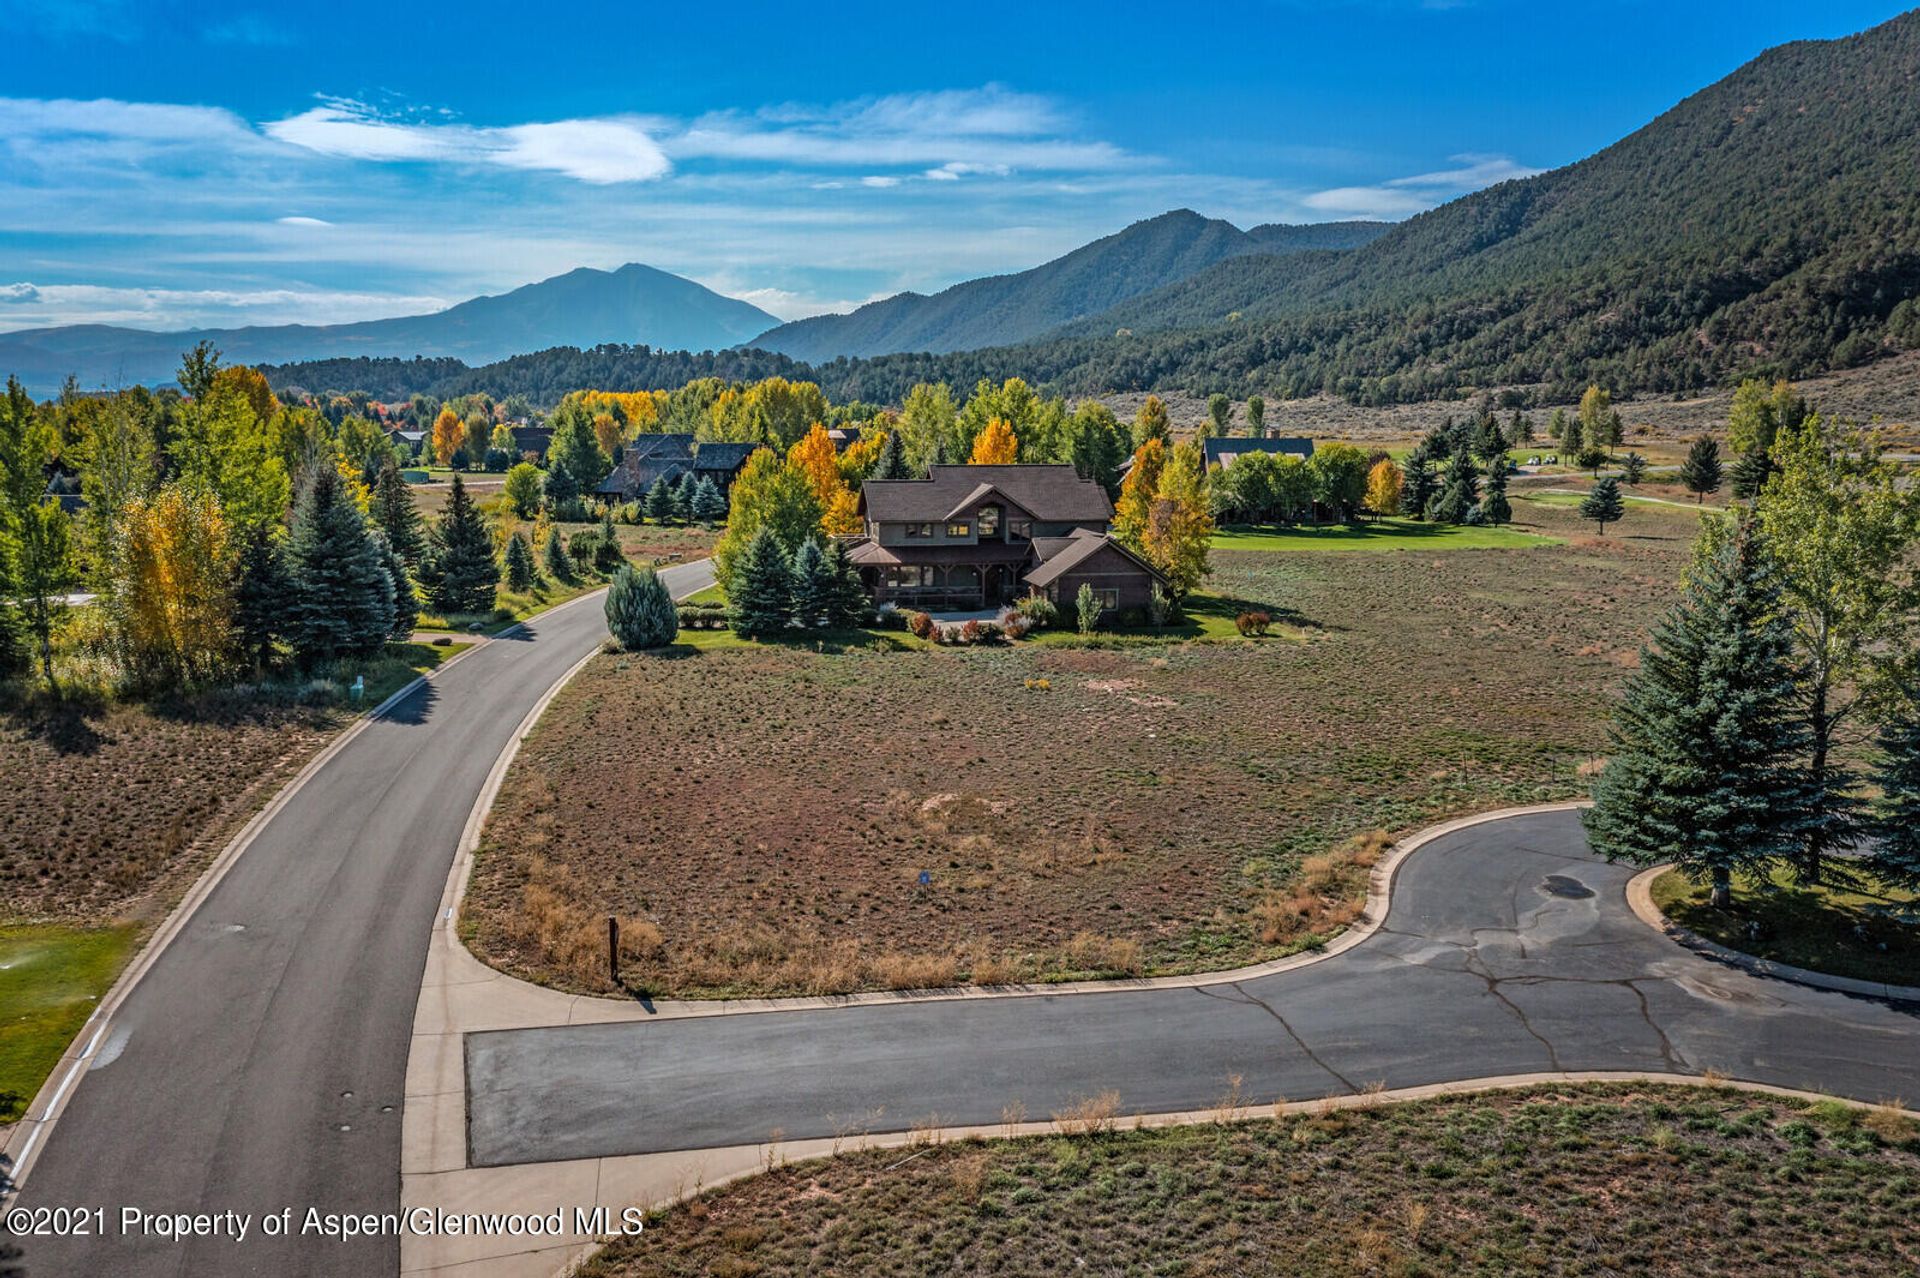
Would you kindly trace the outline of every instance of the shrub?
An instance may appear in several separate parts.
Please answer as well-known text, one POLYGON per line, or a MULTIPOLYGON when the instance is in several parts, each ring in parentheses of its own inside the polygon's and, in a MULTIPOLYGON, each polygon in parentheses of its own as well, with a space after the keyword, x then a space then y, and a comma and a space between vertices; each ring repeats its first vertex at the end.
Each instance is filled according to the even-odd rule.
POLYGON ((1157 584, 1152 590, 1148 610, 1149 623, 1156 628, 1164 627, 1172 617, 1172 604, 1170 599, 1157 584))
POLYGON ((724 629, 727 624, 727 614, 724 606, 708 604, 682 604, 677 611, 682 629, 724 629))
POLYGON ((1020 640, 1033 628, 1033 624, 1025 614, 1014 608, 1008 608, 1001 613, 998 620, 1000 631, 1010 640, 1020 640))
POLYGON ((1059 610, 1052 600, 1040 595, 1030 595, 1016 602, 1015 609, 1026 618, 1034 629, 1045 629, 1057 627, 1060 619, 1059 610))
POLYGON ((983 631, 982 623, 976 619, 969 619, 960 628, 960 636, 963 641, 969 644, 981 642, 983 631))
POLYGON ((578 572, 585 572, 590 568, 601 540, 597 532, 593 530, 579 530, 570 535, 567 544, 567 550, 578 572))
POLYGON ((1090 585, 1083 583, 1076 596, 1076 613, 1079 633, 1084 636, 1091 635, 1097 627, 1101 609, 1098 598, 1090 585))
POLYGON ((883 602, 875 610, 875 623, 878 628, 888 630, 906 630, 909 615, 892 602, 883 602))
POLYGON ((1244 637, 1266 636, 1272 621, 1270 614, 1261 610, 1253 610, 1240 613, 1235 620, 1236 627, 1244 637))
POLYGON ((922 611, 909 610, 905 613, 907 628, 915 636, 924 640, 935 638, 939 628, 930 615, 922 611))
POLYGON ((630 651, 664 646, 674 640, 678 631, 678 616, 668 590, 652 567, 638 572, 624 562, 616 572, 605 602, 605 611, 610 632, 622 648, 630 651))
POLYGON ((1148 623, 1149 615, 1145 609, 1133 607, 1122 610, 1119 615, 1119 623, 1122 628, 1138 628, 1143 627, 1148 623))

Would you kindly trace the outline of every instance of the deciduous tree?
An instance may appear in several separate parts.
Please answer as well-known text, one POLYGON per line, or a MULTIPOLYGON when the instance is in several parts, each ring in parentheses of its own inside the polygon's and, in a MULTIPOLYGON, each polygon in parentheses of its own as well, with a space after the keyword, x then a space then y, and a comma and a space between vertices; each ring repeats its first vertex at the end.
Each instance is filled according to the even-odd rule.
POLYGON ((42 416, 17 379, 9 378, 6 395, 0 402, 0 632, 21 629, 32 638, 48 687, 56 686, 52 655, 52 633, 66 610, 65 597, 75 578, 69 519, 56 498, 47 496, 45 466, 53 458, 54 427, 42 416))
POLYGON ((1136 452, 1147 443, 1156 440, 1165 445, 1170 439, 1170 418, 1164 403, 1157 395, 1149 394, 1137 411, 1133 425, 1132 442, 1136 452))
POLYGON ((531 463, 522 461, 515 464, 507 471, 503 489, 503 496, 508 506, 519 519, 531 519, 539 511, 542 495, 543 478, 540 469, 531 463))
POLYGON ((1166 462, 1166 447, 1163 439, 1153 438, 1147 440, 1136 449, 1131 466, 1123 480, 1116 508, 1112 531, 1117 539, 1137 550, 1143 549, 1146 530, 1151 517, 1153 501, 1159 489, 1161 474, 1166 462))
POLYGON ((1002 465, 1016 463, 1019 455, 1019 443, 1009 422, 1000 418, 993 418, 975 439, 969 461, 972 465, 1002 465))
POLYGON ((819 533, 824 512, 809 476, 780 453, 767 448, 753 453, 732 485, 727 528, 713 551, 718 577, 731 588, 737 562, 762 526, 774 534, 783 562, 802 540, 819 533))
POLYGON ((133 684, 143 688, 165 688, 209 680, 224 671, 232 654, 235 559, 231 528, 212 492, 169 483, 149 498, 135 498, 124 513, 126 546, 122 570, 110 587, 122 602, 113 614, 125 624, 119 639, 122 660, 133 684))
POLYGON ((1209 571, 1209 548, 1215 529, 1208 498, 1204 456, 1198 443, 1190 441, 1176 445, 1163 468, 1143 539, 1144 554, 1167 579, 1168 593, 1177 602, 1197 587, 1209 571))

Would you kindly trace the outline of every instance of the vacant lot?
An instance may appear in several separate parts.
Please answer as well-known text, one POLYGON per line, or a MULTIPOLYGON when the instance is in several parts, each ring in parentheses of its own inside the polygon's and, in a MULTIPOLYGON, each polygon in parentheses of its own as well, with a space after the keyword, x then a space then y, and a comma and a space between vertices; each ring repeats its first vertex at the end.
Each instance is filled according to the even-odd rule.
POLYGON ((582 1271, 593 1278, 836 1273, 1303 1275, 1735 1275, 1752 1278, 1913 1273, 1920 1259, 1910 1200, 1920 1161, 1914 1123, 1897 1115, 1734 1092, 1613 1086, 1550 1089, 1184 1128, 949 1144, 912 1156, 897 1150, 864 1151, 776 1169, 663 1212, 642 1236, 612 1245, 582 1271))
POLYGON ((1214 969, 1298 950, 1351 922, 1380 839, 1348 841, 1489 807, 1569 796, 1585 788, 1579 767, 1602 748, 1603 695, 1633 662, 1649 616, 1668 602, 1696 517, 1649 506, 1604 543, 1581 536, 1566 511, 1522 505, 1566 545, 1450 553, 1219 553, 1216 591, 1265 603, 1304 640, 819 653, 792 645, 597 658, 554 702, 511 768, 486 832, 464 920, 477 952, 508 971, 572 988, 605 991, 605 916, 627 918, 627 984, 657 994, 734 995, 1214 969))

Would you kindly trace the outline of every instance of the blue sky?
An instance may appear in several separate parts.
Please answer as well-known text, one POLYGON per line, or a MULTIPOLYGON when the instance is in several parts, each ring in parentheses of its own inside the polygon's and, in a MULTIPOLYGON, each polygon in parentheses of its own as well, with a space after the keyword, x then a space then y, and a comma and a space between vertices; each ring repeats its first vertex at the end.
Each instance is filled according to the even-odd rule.
POLYGON ((0 84, 0 331, 79 321, 166 327, 347 320, 421 311, 575 268, 640 261, 689 276, 787 318, 1035 264, 1139 218, 1184 205, 1240 224, 1405 216, 1496 180, 1570 162, 1606 145, 1774 43, 1860 31, 1901 11, 1891 3, 1524 3, 1519 0, 1364 0, 1191 5, 1104 3, 835 4, 341 3, 306 6, 161 0, 0 0, 10 46, 0 84))

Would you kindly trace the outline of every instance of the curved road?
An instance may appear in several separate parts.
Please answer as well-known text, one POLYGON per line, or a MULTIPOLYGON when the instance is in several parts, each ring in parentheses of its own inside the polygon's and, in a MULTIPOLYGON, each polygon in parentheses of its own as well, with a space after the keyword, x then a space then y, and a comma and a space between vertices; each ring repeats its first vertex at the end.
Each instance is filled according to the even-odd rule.
POLYGON ((1401 864, 1384 926, 1360 944, 1318 963, 1253 979, 1200 987, 860 1005, 469 1034, 467 1041, 470 1164, 488 1166, 746 1144, 906 1129, 936 1113, 942 1126, 995 1125, 1014 1102, 1037 1120, 1108 1088, 1119 1092, 1123 1113, 1208 1110, 1238 1074, 1248 1104, 1532 1072, 1589 1071, 1705 1073, 1879 1101, 1920 1095, 1920 1011, 1750 976, 1687 952, 1634 917, 1624 896, 1633 871, 1592 857, 1574 811, 1557 810, 1481 823, 1432 840, 1401 864))
MULTIPOLYGON (((606 637, 598 595, 556 609, 462 656, 346 744, 275 813, 108 1020, 100 1047, 23 1181, 19 1206, 104 1206, 110 1223, 107 1238, 25 1241, 25 1263, 32 1278, 60 1275, 380 1274, 398 1272, 398 1241, 390 1237, 319 1246, 207 1237, 178 1243, 117 1235, 117 1211, 130 1206, 161 1212, 261 1212, 310 1206, 357 1213, 399 1210, 402 1105, 411 1029, 432 923, 466 820, 494 762, 528 711, 553 682, 606 637)), ((713 580, 705 560, 661 574, 678 597, 713 580)))

